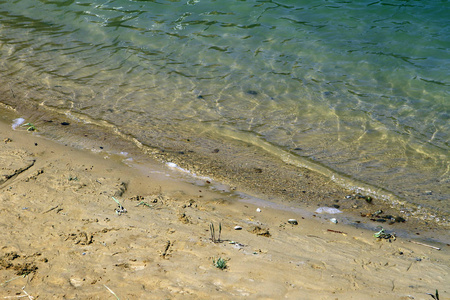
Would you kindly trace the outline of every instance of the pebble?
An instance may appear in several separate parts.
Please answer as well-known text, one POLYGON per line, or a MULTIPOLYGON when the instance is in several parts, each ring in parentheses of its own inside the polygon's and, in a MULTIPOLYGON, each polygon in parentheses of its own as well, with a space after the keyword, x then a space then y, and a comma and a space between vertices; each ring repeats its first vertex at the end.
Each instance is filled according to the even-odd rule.
POLYGON ((335 224, 339 223, 338 222, 336 218, 331 218, 330 221, 331 222, 335 224))
POLYGON ((319 207, 315 212, 320 214, 321 213, 336 214, 341 213, 343 212, 338 209, 333 207, 319 207))
POLYGON ((298 221, 295 219, 289 219, 288 222, 289 223, 293 225, 298 225, 298 221))
POLYGON ((80 287, 84 284, 83 283, 84 280, 80 278, 76 278, 72 277, 74 278, 70 278, 70 283, 73 287, 78 288, 76 287, 80 287))
POLYGON ((236 226, 235 225, 234 230, 242 230, 242 227, 240 226, 236 226))
POLYGON ((257 212, 261 212, 261 209, 259 208, 256 209, 257 212))

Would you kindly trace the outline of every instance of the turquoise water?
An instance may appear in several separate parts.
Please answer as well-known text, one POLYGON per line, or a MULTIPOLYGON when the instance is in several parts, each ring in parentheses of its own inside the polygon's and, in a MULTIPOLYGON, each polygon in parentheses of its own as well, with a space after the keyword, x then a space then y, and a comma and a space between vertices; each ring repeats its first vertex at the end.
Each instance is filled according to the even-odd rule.
POLYGON ((158 147, 190 147, 185 138, 213 138, 222 135, 256 144, 277 155, 287 163, 303 165, 307 162, 333 172, 394 194, 401 199, 446 214, 450 213, 450 162, 449 157, 450 81, 450 5, 448 1, 299 1, 231 1, 197 0, 179 1, 85 0, 73 1, 0 0, 0 66, 1 82, 22 95, 7 100, 22 105, 38 104, 86 121, 112 126, 145 144, 158 147))

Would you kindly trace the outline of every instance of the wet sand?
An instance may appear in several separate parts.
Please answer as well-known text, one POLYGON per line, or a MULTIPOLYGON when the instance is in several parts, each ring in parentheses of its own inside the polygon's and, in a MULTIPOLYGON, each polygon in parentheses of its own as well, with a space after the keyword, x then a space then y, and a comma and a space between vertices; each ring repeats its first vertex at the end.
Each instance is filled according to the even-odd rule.
MULTIPOLYGON (((127 165, 123 155, 77 149, 39 137, 38 133, 28 132, 23 128, 13 131, 10 124, 0 121, 0 224, 1 228, 0 269, 0 298, 21 297, 31 299, 239 299, 432 299, 428 294, 439 290, 441 300, 450 296, 450 258, 448 245, 404 238, 376 239, 373 231, 330 221, 335 215, 316 217, 300 210, 291 211, 262 206, 263 202, 242 201, 236 194, 240 187, 226 188, 200 177, 195 184, 184 181, 175 171, 160 165, 127 165), (213 264, 220 258, 226 261, 226 269, 219 269, 213 264), (290 224, 288 219, 297 219, 298 225, 290 224), (123 214, 114 199, 118 200, 123 207, 123 214), (211 223, 216 231, 212 241, 211 223)), ((311 198, 316 192, 308 185, 303 189, 311 198)))

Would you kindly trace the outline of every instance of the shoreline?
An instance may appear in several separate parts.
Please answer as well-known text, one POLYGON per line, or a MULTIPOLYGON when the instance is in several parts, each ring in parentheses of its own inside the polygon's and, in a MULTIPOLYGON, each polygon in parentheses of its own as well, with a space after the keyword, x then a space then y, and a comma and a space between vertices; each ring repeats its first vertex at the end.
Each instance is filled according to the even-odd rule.
MULTIPOLYGON (((441 249, 441 251, 411 242, 409 238, 377 239, 372 231, 345 224, 340 215, 312 216, 301 210, 286 210, 245 199, 237 193, 243 190, 213 182, 209 183, 203 178, 188 183, 180 173, 148 159, 144 165, 138 154, 124 148, 135 161, 125 164, 127 156, 107 147, 121 145, 102 138, 91 139, 91 150, 76 149, 71 145, 60 144, 22 129, 13 131, 8 118, 15 115, 12 111, 10 116, 3 115, 0 121, 2 173, 0 218, 8 221, 1 224, 3 245, 0 251, 0 296, 6 297, 26 292, 34 297, 49 299, 114 299, 113 291, 120 299, 203 298, 261 298, 378 299, 425 299, 437 289, 443 298, 450 293, 450 258, 449 245, 416 240, 441 249), (221 242, 212 242, 211 223, 215 226, 215 239, 221 224, 221 242), (227 268, 221 270, 212 263, 220 258, 225 259, 227 268), (115 212, 119 208, 113 197, 128 211, 120 215, 115 212), (336 225, 329 220, 334 217, 340 220, 336 225), (295 219, 298 225, 290 224, 288 219, 295 219)), ((294 203, 280 201, 274 203, 288 207, 294 203)))
POLYGON ((63 115, 59 112, 52 112, 44 107, 36 106, 32 110, 23 103, 21 107, 7 106, 16 117, 20 115, 36 123, 45 137, 76 148, 117 154, 121 152, 130 152, 129 159, 134 159, 136 166, 150 164, 150 168, 169 163, 176 164, 178 168, 184 170, 185 179, 189 180, 189 173, 209 178, 220 184, 227 185, 229 189, 294 209, 302 209, 311 213, 321 206, 336 207, 343 211, 345 216, 342 221, 353 226, 374 230, 380 226, 407 238, 421 238, 431 242, 450 243, 450 237, 447 232, 450 225, 446 217, 438 223, 434 222, 440 218, 430 211, 413 205, 407 202, 377 197, 354 188, 350 189, 344 187, 322 174, 293 164, 284 163, 280 169, 280 159, 264 149, 251 144, 247 144, 240 140, 227 139, 220 142, 203 139, 189 142, 193 148, 183 148, 183 145, 163 147, 145 145, 133 137, 128 136, 112 126, 98 124, 80 120, 73 116, 63 115), (239 150, 246 148, 245 154, 239 150), (64 123, 71 124, 67 126, 60 126, 64 123), (250 154, 252 159, 247 159, 250 154))

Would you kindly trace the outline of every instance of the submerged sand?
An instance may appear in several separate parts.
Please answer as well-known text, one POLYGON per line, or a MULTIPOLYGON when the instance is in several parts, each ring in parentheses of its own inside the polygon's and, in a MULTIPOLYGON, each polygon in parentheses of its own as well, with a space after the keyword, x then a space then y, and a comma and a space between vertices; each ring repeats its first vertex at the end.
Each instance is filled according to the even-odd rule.
MULTIPOLYGON (((442 250, 414 243, 407 239, 376 239, 373 231, 330 222, 327 218, 314 218, 305 214, 255 205, 242 201, 233 193, 215 187, 205 179, 202 185, 183 182, 162 166, 151 169, 131 167, 123 163, 123 157, 80 150, 49 141, 23 129, 13 131, 9 124, 0 123, 0 238, 0 298, 51 299, 276 299, 433 299, 427 293, 439 291, 440 299, 448 299, 450 292, 450 258, 448 245, 424 243, 442 250), (213 264, 220 258, 226 260, 226 269, 219 269, 213 264), (112 197, 118 200, 126 212, 118 213, 119 206, 112 197), (216 242, 212 241, 211 222, 214 226, 216 242), (297 219, 298 225, 290 224, 288 219, 297 219), (219 224, 221 228, 220 242, 218 240, 219 224)), ((306 193, 314 194, 306 187, 306 193)))

